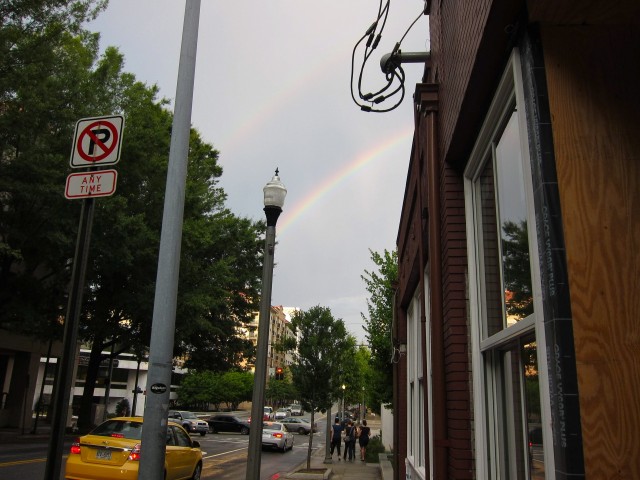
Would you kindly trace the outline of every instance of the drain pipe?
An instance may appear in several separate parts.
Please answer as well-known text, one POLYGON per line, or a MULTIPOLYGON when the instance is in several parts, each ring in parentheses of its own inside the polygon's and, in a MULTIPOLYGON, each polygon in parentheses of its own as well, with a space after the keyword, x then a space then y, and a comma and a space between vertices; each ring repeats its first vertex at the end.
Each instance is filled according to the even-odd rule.
POLYGON ((447 478, 447 468, 449 441, 447 433, 446 386, 444 358, 444 353, 442 253, 441 237, 442 233, 441 221, 440 182, 441 168, 437 145, 437 85, 426 85, 426 91, 422 92, 421 99, 421 109, 426 118, 427 152, 427 182, 428 186, 427 203, 429 215, 428 230, 429 237, 428 244, 430 282, 431 286, 431 308, 430 312, 431 326, 431 346, 433 410, 434 460, 434 478, 447 478))

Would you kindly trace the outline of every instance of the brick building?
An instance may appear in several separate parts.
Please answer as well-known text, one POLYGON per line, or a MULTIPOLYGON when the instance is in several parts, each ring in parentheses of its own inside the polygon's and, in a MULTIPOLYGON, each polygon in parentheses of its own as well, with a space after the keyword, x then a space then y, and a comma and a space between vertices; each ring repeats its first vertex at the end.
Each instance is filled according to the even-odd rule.
POLYGON ((394 444, 396 479, 495 479, 636 478, 640 469, 640 394, 640 329, 636 314, 640 309, 640 136, 637 132, 640 116, 640 28, 640 6, 637 1, 608 2, 553 0, 428 0, 431 48, 422 83, 416 86, 414 97, 415 131, 398 236, 399 284, 396 296, 394 338, 399 360, 394 367, 394 444))

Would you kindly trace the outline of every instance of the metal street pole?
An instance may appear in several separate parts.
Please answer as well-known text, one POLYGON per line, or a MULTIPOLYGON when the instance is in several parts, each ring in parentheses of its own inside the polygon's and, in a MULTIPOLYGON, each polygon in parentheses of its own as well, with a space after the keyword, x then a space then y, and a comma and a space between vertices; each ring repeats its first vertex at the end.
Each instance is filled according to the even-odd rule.
POLYGON ((144 426, 141 442, 141 456, 139 470, 139 480, 155 480, 163 478, 172 367, 176 310, 187 169, 188 154, 200 8, 201 0, 186 0, 185 10, 170 149, 155 295, 149 356, 148 386, 144 412, 144 426))
POLYGON ((86 198, 83 202, 74 258, 70 290, 65 321, 62 356, 56 379, 55 394, 51 437, 48 448, 44 480, 58 480, 60 476, 63 444, 72 385, 74 379, 72 378, 76 358, 78 331, 89 251, 95 201, 93 198, 86 198))
POLYGON ((267 221, 262 282, 262 294, 260 306, 256 358, 251 413, 251 422, 246 473, 246 480, 259 480, 260 476, 262 440, 264 398, 266 375, 267 352, 269 340, 270 314, 271 304, 276 225, 286 193, 284 186, 280 183, 277 170, 274 179, 265 186, 265 205, 264 209, 267 221), (269 204, 274 195, 282 198, 275 199, 276 205, 269 204), (272 193, 274 188, 276 192, 272 193))
POLYGON ((325 455, 324 464, 332 464, 332 457, 330 453, 330 446, 332 438, 332 425, 331 404, 327 410, 327 419, 326 436, 325 455))

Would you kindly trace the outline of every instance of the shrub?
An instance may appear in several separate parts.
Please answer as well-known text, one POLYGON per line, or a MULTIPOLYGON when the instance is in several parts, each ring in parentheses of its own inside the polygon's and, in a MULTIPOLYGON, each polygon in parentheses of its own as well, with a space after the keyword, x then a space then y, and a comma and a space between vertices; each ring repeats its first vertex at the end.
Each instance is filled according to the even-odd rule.
POLYGON ((376 434, 376 436, 371 437, 367 447, 366 454, 365 458, 367 463, 379 463, 379 453, 384 453, 385 449, 380 436, 376 434))
POLYGON ((116 409, 115 410, 116 416, 129 416, 131 411, 129 401, 127 398, 123 398, 123 399, 119 401, 116 405, 116 409))

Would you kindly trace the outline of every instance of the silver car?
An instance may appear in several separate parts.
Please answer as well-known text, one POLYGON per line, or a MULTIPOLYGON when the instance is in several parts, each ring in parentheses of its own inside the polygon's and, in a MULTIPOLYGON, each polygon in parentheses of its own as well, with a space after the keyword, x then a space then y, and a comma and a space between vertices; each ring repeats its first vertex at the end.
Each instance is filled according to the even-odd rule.
POLYGON ((318 431, 316 422, 314 422, 313 427, 308 419, 302 418, 287 417, 281 420, 281 422, 289 432, 296 432, 299 434, 309 434, 312 429, 314 433, 318 431))
POLYGON ((284 453, 287 449, 293 449, 294 437, 292 433, 288 432, 284 425, 278 422, 266 422, 263 424, 262 441, 262 448, 271 448, 279 450, 284 453))
POLYGON ((205 436, 209 430, 209 426, 207 422, 196 416, 193 412, 170 410, 169 413, 169 419, 183 426, 186 431, 190 433, 198 433, 202 436, 205 436))

